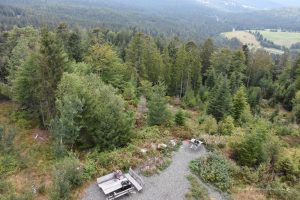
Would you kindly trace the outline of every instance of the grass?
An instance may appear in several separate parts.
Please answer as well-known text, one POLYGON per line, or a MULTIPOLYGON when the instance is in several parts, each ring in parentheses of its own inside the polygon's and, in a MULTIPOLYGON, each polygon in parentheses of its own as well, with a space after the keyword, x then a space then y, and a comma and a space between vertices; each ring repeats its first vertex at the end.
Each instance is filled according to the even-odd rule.
POLYGON ((189 192, 185 195, 186 199, 187 200, 208 200, 210 199, 209 196, 207 189, 201 184, 199 182, 196 177, 192 176, 194 175, 190 175, 186 177, 189 181, 191 186, 190 187, 189 192))
POLYGON ((258 41, 256 39, 254 35, 246 31, 236 31, 234 32, 228 32, 220 34, 222 35, 229 39, 237 38, 239 40, 244 44, 246 44, 251 48, 257 49, 262 47, 258 41))
MULTIPOLYGON (((257 49, 262 48, 271 53, 276 54, 281 54, 284 52, 282 51, 277 49, 271 48, 263 48, 260 43, 255 37, 255 36, 247 31, 236 31, 234 32, 230 32, 222 33, 223 36, 229 39, 237 38, 241 43, 246 44, 247 44, 250 49, 257 49)), ((300 33, 299 36, 300 38, 300 33)), ((299 41, 300 43, 300 40, 299 41)))
POLYGON ((300 41, 300 33, 294 32, 273 32, 266 30, 262 31, 259 31, 263 36, 264 37, 269 40, 274 42, 276 44, 290 48, 292 44, 294 44, 300 41))

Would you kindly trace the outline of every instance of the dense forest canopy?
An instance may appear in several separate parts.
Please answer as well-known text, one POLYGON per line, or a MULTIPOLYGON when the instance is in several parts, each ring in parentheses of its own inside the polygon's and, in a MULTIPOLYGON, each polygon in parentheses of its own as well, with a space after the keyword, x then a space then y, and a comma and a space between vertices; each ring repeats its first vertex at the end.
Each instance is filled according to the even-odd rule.
POLYGON ((121 28, 134 28, 140 31, 153 35, 178 36, 185 39, 193 39, 197 41, 202 41, 211 36, 234 29, 277 28, 281 28, 296 31, 300 30, 299 24, 300 16, 299 9, 294 8, 264 11, 256 11, 246 10, 238 13, 225 11, 209 7, 192 0, 187 1, 173 0, 155 1, 157 0, 135 1, 130 0, 122 1, 117 0, 107 1, 102 0, 92 1, 79 1, 73 0, 53 1, 46 1, 30 0, 20 1, 16 0, 10 1, 3 0, 0 7, 1 26, 2 29, 9 29, 14 25, 22 26, 27 25, 33 25, 40 26, 44 24, 54 27, 58 25, 61 21, 65 21, 74 26, 78 25, 89 28, 98 26, 111 29, 115 31, 121 28))

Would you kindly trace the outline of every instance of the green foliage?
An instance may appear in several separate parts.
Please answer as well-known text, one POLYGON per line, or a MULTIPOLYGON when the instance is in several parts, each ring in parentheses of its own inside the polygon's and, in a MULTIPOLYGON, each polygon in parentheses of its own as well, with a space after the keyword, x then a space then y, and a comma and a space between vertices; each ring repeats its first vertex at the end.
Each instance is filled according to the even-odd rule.
POLYGON ((233 103, 232 114, 234 118, 236 121, 240 121, 242 113, 245 111, 248 106, 247 99, 244 87, 241 87, 236 93, 233 98, 233 103))
POLYGON ((279 156, 279 152, 281 151, 281 144, 277 137, 270 133, 270 127, 263 122, 256 122, 256 126, 252 130, 247 133, 242 142, 239 145, 237 140, 236 144, 233 147, 233 157, 237 160, 240 165, 245 166, 252 167, 256 167, 263 163, 269 163, 274 169, 274 166, 277 161, 279 156))
POLYGON ((148 127, 144 129, 143 129, 137 133, 136 138, 139 139, 155 139, 159 138, 161 134, 158 128, 156 127, 148 127))
POLYGON ((19 68, 16 75, 16 79, 14 83, 15 98, 22 108, 38 112, 40 116, 42 125, 46 126, 54 116, 55 112, 55 92, 62 75, 68 66, 68 60, 61 44, 57 39, 55 35, 44 28, 41 32, 41 37, 39 49, 31 54, 26 62, 25 62, 23 67, 19 68))
POLYGON ((51 199, 67 199, 69 198, 71 189, 73 189, 81 185, 83 181, 83 172, 77 159, 69 157, 68 157, 56 164, 53 174, 54 180, 53 186, 51 194, 51 199))
POLYGON ((151 82, 146 80, 142 80, 139 87, 139 94, 144 96, 148 99, 151 98, 151 97, 153 93, 152 83, 151 82))
POLYGON ((128 47, 126 50, 126 57, 125 59, 128 65, 129 66, 134 69, 139 77, 139 78, 143 79, 147 79, 151 82, 153 83, 157 83, 159 81, 160 75, 162 69, 163 63, 161 55, 155 44, 155 43, 151 37, 144 35, 141 33, 135 35, 128 45, 128 47))
POLYGON ((295 189, 290 187, 286 184, 285 183, 281 183, 279 179, 274 179, 276 180, 272 181, 265 186, 267 192, 267 196, 270 198, 275 198, 285 200, 297 200, 300 198, 300 194, 299 189, 295 188, 295 189))
POLYGON ((236 149, 234 149, 234 154, 240 165, 252 167, 257 166, 261 163, 266 161, 267 160, 266 155, 267 157, 264 147, 264 145, 266 141, 266 132, 252 132, 247 134, 245 138, 240 147, 236 147, 236 149))
POLYGON ((180 126, 183 126, 185 123, 185 117, 184 113, 182 109, 180 109, 176 112, 175 117, 175 123, 180 126))
POLYGON ((198 160, 192 161, 190 165, 191 170, 204 181, 208 182, 212 184, 222 191, 229 191, 231 187, 232 187, 234 183, 234 179, 233 178, 236 172, 235 166, 231 163, 223 156, 219 154, 213 153, 209 153, 208 155, 203 157, 198 160))
POLYGON ((212 91, 212 92, 208 106, 207 110, 207 114, 212 115, 214 116, 217 121, 221 121, 226 115, 230 114, 232 107, 232 101, 229 87, 228 80, 227 79, 223 77, 219 77, 219 80, 212 91))
POLYGON ((300 92, 299 90, 296 94, 296 95, 293 101, 293 111, 295 118, 296 121, 299 125, 300 123, 300 92))
POLYGON ((194 92, 190 87, 186 92, 184 97, 183 100, 186 106, 190 107, 191 108, 195 107, 197 104, 197 100, 195 96, 194 92))
POLYGON ((231 135, 233 132, 235 128, 234 121, 234 120, 231 116, 227 116, 221 123, 219 129, 221 134, 224 135, 231 135))
POLYGON ((218 125, 216 119, 212 116, 210 115, 204 118, 206 119, 204 120, 202 125, 206 133, 207 132, 209 134, 214 134, 216 133, 218 129, 218 125))
POLYGON ((90 47, 87 57, 85 59, 88 64, 91 65, 91 69, 92 73, 95 73, 99 75, 105 83, 107 83, 111 84, 116 87, 121 88, 123 83, 123 78, 125 69, 121 63, 121 61, 117 54, 117 53, 110 45, 106 44, 101 45, 99 44, 95 44, 94 46, 90 47))
POLYGON ((248 90, 248 103, 250 104, 251 110, 255 113, 257 113, 259 111, 260 107, 260 103, 262 99, 262 95, 261 88, 259 87, 250 87, 248 90))
POLYGON ((149 113, 148 120, 149 118, 149 124, 152 125, 159 125, 163 124, 167 122, 169 116, 168 115, 167 100, 165 96, 166 92, 166 89, 164 84, 158 84, 160 85, 155 85, 153 88, 153 93, 148 103, 149 113))
POLYGON ((190 174, 187 178, 189 181, 191 185, 190 190, 185 196, 186 198, 186 200, 208 200, 210 199, 209 196, 207 189, 202 185, 198 182, 197 178, 191 175, 190 174))
POLYGON ((139 153, 140 153, 139 148, 136 147, 132 145, 127 146, 129 147, 122 148, 112 151, 99 151, 96 149, 89 154, 88 155, 88 162, 93 165, 92 168, 96 168, 97 172, 96 175, 106 175, 107 173, 111 173, 111 171, 120 170, 126 171, 131 167, 137 166, 140 161, 138 157, 139 153))
POLYGON ((103 149, 118 147, 123 146, 130 140, 132 124, 132 118, 129 112, 124 112, 125 108, 124 100, 119 96, 115 94, 115 90, 111 87, 104 84, 99 78, 94 75, 86 76, 81 76, 74 74, 69 74, 65 73, 59 86, 57 96, 57 100, 58 114, 56 119, 52 123, 52 132, 64 143, 74 144, 75 143, 83 147, 90 147, 97 146, 103 149))
POLYGON ((133 101, 134 103, 137 99, 136 88, 131 81, 129 82, 127 82, 124 88, 123 96, 125 100, 129 101, 133 101))

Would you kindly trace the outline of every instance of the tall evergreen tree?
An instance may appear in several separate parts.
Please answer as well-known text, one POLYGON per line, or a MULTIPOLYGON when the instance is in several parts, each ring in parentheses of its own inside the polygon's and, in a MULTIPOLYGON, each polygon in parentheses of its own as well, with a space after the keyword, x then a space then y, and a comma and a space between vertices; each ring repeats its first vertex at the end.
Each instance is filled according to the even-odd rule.
POLYGON ((166 96, 165 98, 166 92, 166 88, 164 84, 154 85, 152 96, 151 96, 147 106, 149 110, 149 114, 148 118, 150 126, 151 125, 160 125, 166 122, 167 118, 168 118, 167 101, 166 96))
POLYGON ((236 121, 239 121, 243 112, 246 110, 247 106, 249 106, 247 100, 247 95, 244 87, 240 87, 238 91, 235 94, 233 98, 233 104, 232 115, 236 121))
POLYGON ((230 114, 232 107, 232 102, 229 85, 228 80, 222 76, 220 76, 218 81, 211 93, 213 94, 211 94, 207 110, 207 114, 212 115, 218 120, 216 121, 221 121, 224 117, 230 114))
POLYGON ((204 77, 203 81, 207 80, 206 79, 207 74, 206 73, 209 68, 210 68, 211 64, 211 58, 214 51, 214 47, 213 40, 210 38, 206 40, 202 48, 201 54, 202 66, 202 76, 204 77))
POLYGON ((29 60, 25 65, 24 69, 21 68, 17 75, 15 83, 16 93, 16 99, 23 107, 28 108, 32 108, 39 112, 40 117, 42 121, 42 125, 46 126, 53 117, 55 113, 55 93, 59 82, 63 73, 68 67, 68 59, 62 45, 53 33, 49 32, 48 28, 43 28, 41 31, 41 35, 40 46, 38 52, 33 54, 29 60), (29 102, 25 99, 34 99, 34 102, 29 102), (26 98, 21 94, 28 93, 26 98), (26 83, 31 83, 27 85, 26 83))

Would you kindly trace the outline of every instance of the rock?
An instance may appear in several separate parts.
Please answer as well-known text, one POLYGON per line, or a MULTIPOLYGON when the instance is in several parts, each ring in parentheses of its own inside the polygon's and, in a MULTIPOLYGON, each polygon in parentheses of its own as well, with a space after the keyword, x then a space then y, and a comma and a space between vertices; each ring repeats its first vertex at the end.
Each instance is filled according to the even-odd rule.
POLYGON ((158 148, 156 144, 152 143, 151 142, 151 147, 153 150, 157 150, 157 148, 158 148))
POLYGON ((170 140, 170 144, 173 146, 176 146, 177 142, 175 139, 171 139, 173 140, 170 140))
POLYGON ((146 154, 148 150, 144 148, 143 148, 141 150, 140 148, 140 152, 143 154, 146 154))
POLYGON ((157 148, 159 149, 163 149, 167 148, 167 145, 163 143, 160 144, 159 143, 157 148))

